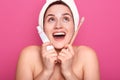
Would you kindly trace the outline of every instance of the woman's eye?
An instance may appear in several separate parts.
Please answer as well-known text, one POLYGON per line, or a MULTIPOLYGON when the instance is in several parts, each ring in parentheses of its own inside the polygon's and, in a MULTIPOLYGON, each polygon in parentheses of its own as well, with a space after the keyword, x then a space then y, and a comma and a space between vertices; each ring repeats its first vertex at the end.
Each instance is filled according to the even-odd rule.
POLYGON ((54 18, 50 18, 49 17, 48 22, 54 22, 56 20, 54 18))
POLYGON ((71 20, 67 17, 64 17, 63 20, 65 22, 69 22, 71 20))

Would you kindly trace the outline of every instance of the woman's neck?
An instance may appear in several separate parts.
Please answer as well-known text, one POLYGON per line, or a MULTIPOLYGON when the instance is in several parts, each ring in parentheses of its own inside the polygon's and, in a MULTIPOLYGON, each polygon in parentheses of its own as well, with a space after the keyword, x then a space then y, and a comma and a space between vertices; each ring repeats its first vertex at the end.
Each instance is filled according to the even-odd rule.
POLYGON ((62 49, 55 49, 58 55, 60 53, 62 49))

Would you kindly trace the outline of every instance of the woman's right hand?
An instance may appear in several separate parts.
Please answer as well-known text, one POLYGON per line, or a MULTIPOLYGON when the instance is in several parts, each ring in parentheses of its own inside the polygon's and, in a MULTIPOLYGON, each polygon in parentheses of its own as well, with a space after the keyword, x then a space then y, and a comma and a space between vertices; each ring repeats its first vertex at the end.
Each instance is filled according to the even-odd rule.
POLYGON ((43 43, 42 46, 42 52, 41 52, 43 64, 43 72, 44 70, 47 74, 51 75, 54 71, 55 65, 55 61, 57 61, 57 53, 54 49, 48 50, 47 51, 47 46, 53 45, 51 43, 47 42, 48 43, 43 43))

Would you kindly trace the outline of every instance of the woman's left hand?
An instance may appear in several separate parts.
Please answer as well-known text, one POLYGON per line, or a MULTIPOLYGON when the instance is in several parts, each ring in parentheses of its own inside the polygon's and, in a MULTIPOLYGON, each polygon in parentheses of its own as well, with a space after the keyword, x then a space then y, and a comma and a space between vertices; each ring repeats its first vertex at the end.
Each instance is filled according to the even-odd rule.
POLYGON ((74 51, 72 46, 70 45, 68 45, 64 47, 61 51, 58 56, 58 58, 61 62, 61 71, 64 76, 72 72, 72 64, 74 55, 74 51))

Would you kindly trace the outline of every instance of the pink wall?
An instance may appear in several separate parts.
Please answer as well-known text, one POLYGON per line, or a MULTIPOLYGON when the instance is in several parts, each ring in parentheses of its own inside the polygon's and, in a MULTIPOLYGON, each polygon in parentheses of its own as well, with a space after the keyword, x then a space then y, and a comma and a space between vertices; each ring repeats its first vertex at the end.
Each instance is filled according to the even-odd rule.
MULTIPOLYGON (((77 1, 77 5, 79 5, 79 11, 81 15, 81 16, 85 16, 86 18, 85 22, 81 28, 77 37, 74 44, 80 45, 83 44, 91 46, 92 48, 96 50, 100 63, 101 76, 101 80, 120 80, 120 61, 119 63, 120 57, 120 9, 119 0, 75 0, 77 1)), ((38 23, 38 15, 42 5, 45 2, 41 0, 0 0, 0 80, 15 80, 15 74, 18 57, 22 48, 29 45, 37 45, 41 44, 41 42, 38 36, 36 29, 36 27, 38 23)))

